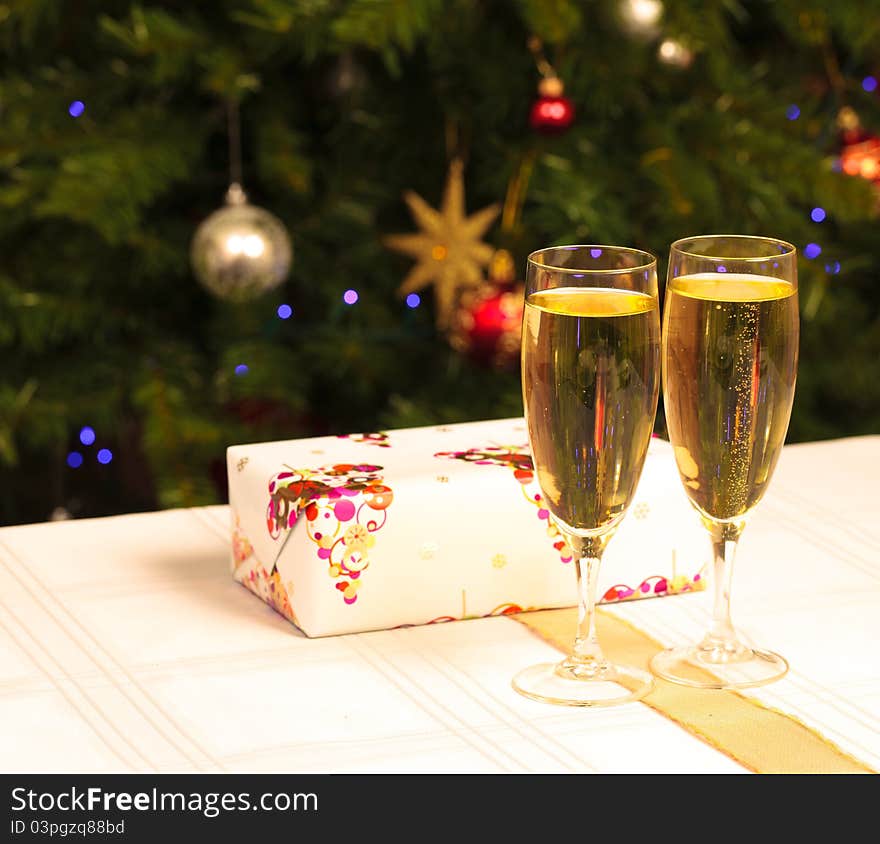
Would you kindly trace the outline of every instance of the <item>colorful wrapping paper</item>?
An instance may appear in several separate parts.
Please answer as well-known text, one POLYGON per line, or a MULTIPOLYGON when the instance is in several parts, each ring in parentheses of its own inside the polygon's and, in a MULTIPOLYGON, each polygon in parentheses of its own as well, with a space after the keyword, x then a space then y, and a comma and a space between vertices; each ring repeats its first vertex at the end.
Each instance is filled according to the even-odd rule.
MULTIPOLYGON (((551 521, 533 474, 523 419, 510 419, 229 447, 228 451, 234 577, 312 637, 573 605, 577 599, 572 552, 551 521)), ((636 497, 606 551, 598 591, 605 603, 664 596, 702 588, 708 547, 679 484, 669 443, 653 439, 636 497)))

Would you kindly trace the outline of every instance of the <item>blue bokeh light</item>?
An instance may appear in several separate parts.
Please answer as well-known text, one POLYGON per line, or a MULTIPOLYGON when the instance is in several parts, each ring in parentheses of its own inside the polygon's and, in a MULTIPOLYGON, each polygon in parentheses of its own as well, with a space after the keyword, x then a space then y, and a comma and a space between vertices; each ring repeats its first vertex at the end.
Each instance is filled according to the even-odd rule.
POLYGON ((406 304, 408 307, 413 309, 419 307, 421 300, 420 296, 416 293, 410 293, 406 298, 406 304))
POLYGON ((97 456, 97 461, 103 465, 109 464, 113 460, 113 455, 111 451, 107 448, 103 448, 98 451, 97 456))
POLYGON ((801 113, 799 107, 795 104, 790 104, 787 108, 785 113, 788 120, 793 121, 798 119, 801 113))
POLYGON ((862 86, 865 91, 870 93, 875 91, 878 86, 878 80, 873 76, 870 75, 865 77, 862 81, 862 86))
POLYGON ((76 118, 82 115, 85 110, 85 106, 83 102, 78 100, 74 100, 76 101, 71 102, 68 109, 68 113, 73 117, 76 118))
POLYGON ((808 259, 813 259, 817 257, 821 254, 822 250, 818 244, 814 243, 808 243, 804 249, 803 254, 808 259))
POLYGON ((839 261, 833 261, 825 265, 825 269, 828 274, 834 275, 839 274, 841 269, 841 265, 839 261))
POLYGON ((236 366, 234 370, 235 374, 238 376, 246 375, 248 373, 249 369, 248 365, 241 363, 236 366))
POLYGON ((82 466, 84 459, 82 454, 76 451, 72 451, 67 456, 66 463, 71 468, 76 469, 82 466))
POLYGON ((293 311, 292 307, 288 304, 280 304, 277 309, 277 314, 280 319, 284 320, 289 319, 292 315, 293 311))
POLYGON ((82 444, 87 446, 91 445, 95 442, 96 436, 94 429, 89 426, 84 426, 79 433, 79 439, 82 444))
POLYGON ((359 297, 358 293, 353 289, 349 289, 344 292, 343 296, 343 300, 345 304, 352 305, 358 301, 359 297))
POLYGON ((817 206, 812 209, 810 216, 813 221, 817 223, 820 223, 826 219, 826 214, 825 210, 821 207, 817 206))

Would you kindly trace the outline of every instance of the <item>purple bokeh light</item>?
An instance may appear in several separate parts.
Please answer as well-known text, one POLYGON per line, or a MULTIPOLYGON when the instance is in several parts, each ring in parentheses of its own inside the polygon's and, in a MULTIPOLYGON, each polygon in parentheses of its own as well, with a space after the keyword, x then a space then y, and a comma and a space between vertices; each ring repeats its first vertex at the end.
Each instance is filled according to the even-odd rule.
POLYGON ((76 118, 82 115, 85 111, 85 107, 84 102, 77 100, 71 102, 68 109, 68 113, 73 117, 76 118))
POLYGON ((353 289, 349 289, 344 292, 343 297, 343 301, 348 305, 353 305, 358 301, 359 297, 358 293, 353 289))
POLYGON ((817 257, 821 254, 822 250, 818 244, 814 243, 808 243, 804 249, 803 255, 808 259, 813 259, 817 257))

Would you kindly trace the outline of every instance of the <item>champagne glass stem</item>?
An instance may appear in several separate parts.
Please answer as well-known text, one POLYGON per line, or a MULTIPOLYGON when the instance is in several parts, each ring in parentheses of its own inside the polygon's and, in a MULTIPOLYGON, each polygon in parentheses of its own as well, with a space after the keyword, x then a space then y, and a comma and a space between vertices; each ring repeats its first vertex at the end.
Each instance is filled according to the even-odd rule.
POLYGON ((522 694, 536 700, 582 706, 603 706, 642 699, 653 687, 651 675, 638 667, 614 663, 607 659, 600 646, 597 635, 595 607, 598 576, 603 552, 613 530, 607 530, 604 534, 584 537, 563 529, 562 533, 573 552, 578 584, 578 621, 574 644, 567 656, 560 662, 535 665, 521 671, 513 680, 513 687, 522 694))
POLYGON ((595 608, 597 584, 602 555, 608 539, 608 533, 601 536, 589 537, 569 537, 570 546, 575 549, 578 592, 578 623, 575 641, 570 660, 583 665, 593 665, 598 668, 607 664, 597 637, 595 608))
POLYGON ((739 539, 745 523, 714 522, 706 520, 711 537, 713 552, 714 606, 711 626, 701 645, 701 649, 711 651, 718 656, 735 653, 742 649, 731 620, 730 609, 731 580, 739 539))
POLYGON ((656 654, 651 661, 651 667, 656 675, 676 683, 699 688, 745 688, 764 685, 785 675, 789 666, 784 658, 771 651, 755 649, 740 640, 731 620, 730 603, 732 572, 740 536, 744 527, 744 521, 728 522, 715 521, 704 515, 703 521, 710 534, 713 550, 714 605, 711 624, 700 642, 694 646, 674 647, 656 654))

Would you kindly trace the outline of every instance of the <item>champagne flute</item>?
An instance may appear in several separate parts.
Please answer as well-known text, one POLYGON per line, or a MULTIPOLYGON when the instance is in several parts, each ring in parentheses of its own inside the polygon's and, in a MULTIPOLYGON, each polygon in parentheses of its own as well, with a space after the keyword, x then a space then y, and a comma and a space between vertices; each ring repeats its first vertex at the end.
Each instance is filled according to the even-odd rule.
POLYGON ((632 500, 642 470, 653 429, 659 390, 660 322, 655 258, 648 253, 624 247, 579 245, 544 248, 529 255, 522 337, 522 380, 525 414, 535 471, 542 494, 542 501, 574 554, 580 611, 573 651, 558 664, 539 664, 520 671, 513 680, 513 687, 527 698, 574 706, 604 706, 640 699, 653 688, 651 673, 634 667, 614 664, 605 657, 597 638, 594 606, 601 555, 632 500))
POLYGON ((730 587, 736 547, 749 514, 765 493, 786 437, 795 389, 799 336, 796 249, 787 242, 769 238, 727 235, 690 237, 671 244, 663 328, 663 368, 664 402, 668 430, 684 490, 711 536, 714 558, 714 612, 710 629, 698 644, 666 650, 654 656, 650 666, 656 675, 681 684, 704 688, 742 688, 763 685, 784 676, 789 666, 777 653, 744 644, 736 633, 730 617, 730 587))

